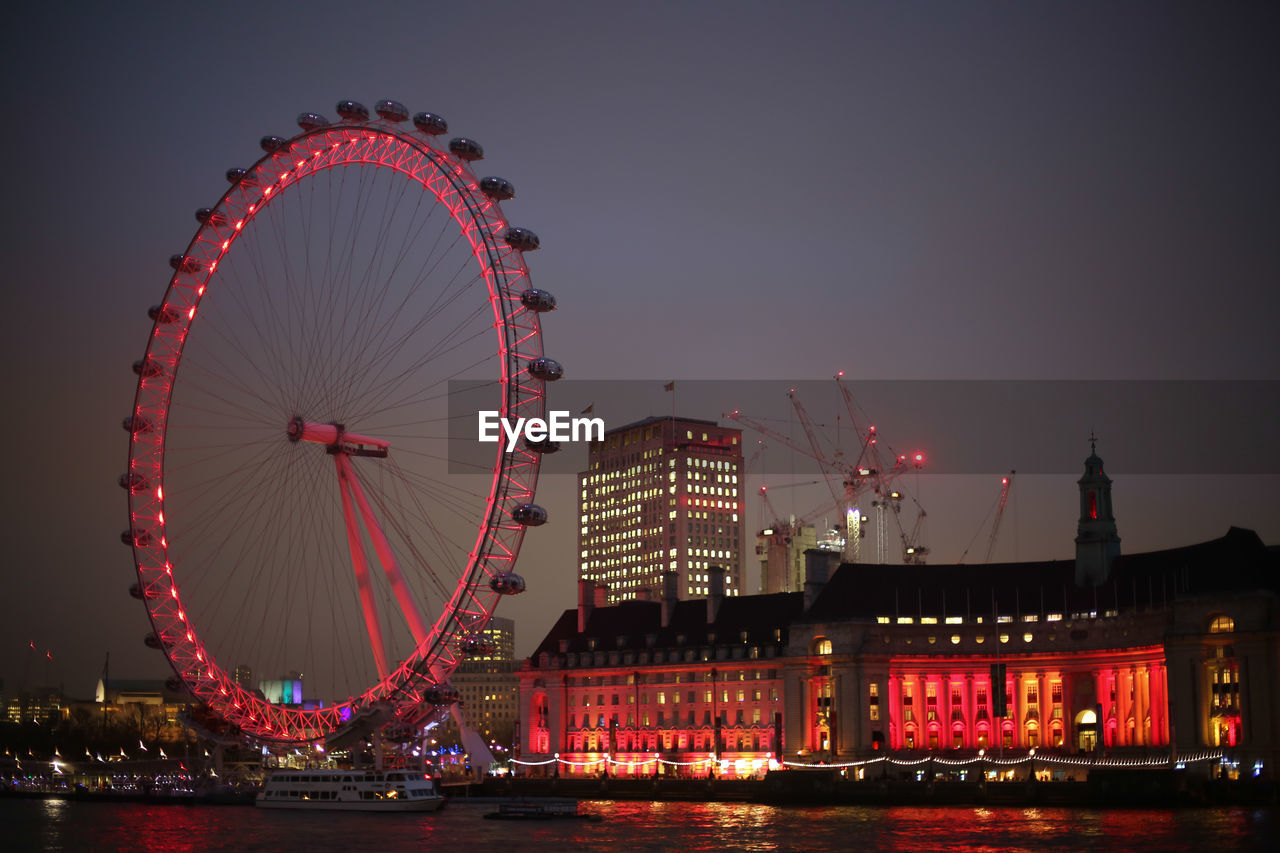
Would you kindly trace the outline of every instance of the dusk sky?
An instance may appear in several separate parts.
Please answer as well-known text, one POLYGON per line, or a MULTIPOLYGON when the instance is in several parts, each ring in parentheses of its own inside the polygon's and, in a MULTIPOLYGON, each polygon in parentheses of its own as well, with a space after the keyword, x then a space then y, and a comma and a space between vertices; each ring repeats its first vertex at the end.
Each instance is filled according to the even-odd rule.
MULTIPOLYGON (((1280 473, 1275 451, 1232 444, 1241 424, 1274 439, 1280 280, 1280 11, 1274 3, 1076 2, 615 2, 319 3, 31 4, 7 14, 2 62, 8 91, 3 344, 10 392, 0 664, 5 696, 49 682, 88 698, 109 651, 113 677, 166 677, 162 655, 143 646, 147 613, 126 591, 136 575, 118 534, 127 526, 126 497, 115 482, 127 463, 126 416, 150 326, 145 311, 165 293, 169 256, 183 250, 197 226, 191 212, 218 200, 227 168, 252 164, 263 134, 293 135, 299 111, 334 115, 335 101, 394 99, 447 117, 451 131, 485 146, 481 172, 511 179, 518 197, 502 206, 510 220, 539 234, 543 249, 527 257, 534 284, 557 295, 561 308, 544 318, 545 347, 574 380, 634 380, 626 403, 595 411, 611 426, 670 411, 673 379, 679 415, 716 419, 734 402, 698 398, 693 380, 733 380, 784 407, 788 383, 823 383, 841 369, 856 396, 859 380, 1152 380, 1253 381, 1259 407, 1207 412, 1164 405, 1152 416, 1061 400, 1066 465, 1018 478, 1000 536, 999 560, 1071 558, 1077 510, 1075 484, 1093 429, 1113 480, 1119 529, 1126 553, 1172 547, 1221 536, 1234 523, 1280 545, 1280 473), (1184 436, 1189 456, 1129 467, 1116 448, 1142 446, 1150 435, 1184 436)), ((575 597, 575 479, 554 473, 538 492, 553 522, 528 534, 519 565, 530 591, 498 608, 517 621, 518 652, 528 652, 575 597)), ((1005 470, 1033 465, 987 446, 988 472, 941 460, 916 483, 929 515, 934 562, 954 562, 983 527, 1005 470)), ((953 414, 981 442, 1018 429, 1001 407, 957 404, 953 414)), ((882 430, 926 451, 944 444, 895 411, 872 412, 882 430)), ((804 398, 815 419, 830 423, 841 403, 834 385, 804 398)), ((594 401, 551 390, 551 407, 579 410, 594 401)), ((747 588, 758 583, 758 565, 747 559, 747 588)))

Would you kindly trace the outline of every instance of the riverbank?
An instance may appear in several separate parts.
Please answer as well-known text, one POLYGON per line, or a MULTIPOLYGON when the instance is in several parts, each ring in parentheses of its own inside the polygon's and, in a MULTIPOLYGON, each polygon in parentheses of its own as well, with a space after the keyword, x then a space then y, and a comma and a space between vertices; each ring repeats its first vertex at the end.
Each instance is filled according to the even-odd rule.
POLYGON ((852 780, 843 778, 837 770, 789 771, 771 772, 764 780, 717 780, 501 777, 454 788, 452 797, 572 797, 580 799, 673 801, 732 801, 779 805, 1061 806, 1066 807, 1186 807, 1231 805, 1264 806, 1280 804, 1280 786, 1269 780, 1216 780, 1172 770, 1135 770, 1111 769, 1093 771, 1082 781, 1018 781, 1008 782, 952 781, 852 780))

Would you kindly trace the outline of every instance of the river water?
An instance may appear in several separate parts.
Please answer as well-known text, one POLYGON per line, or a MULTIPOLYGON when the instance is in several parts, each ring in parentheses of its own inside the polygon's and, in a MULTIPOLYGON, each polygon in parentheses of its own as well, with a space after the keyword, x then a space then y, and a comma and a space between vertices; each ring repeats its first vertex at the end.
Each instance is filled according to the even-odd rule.
POLYGON ((601 813, 603 821, 489 821, 482 817, 495 806, 455 801, 435 814, 401 815, 259 810, 250 806, 162 805, 0 798, 0 848, 9 853, 28 851, 193 851, 296 851, 300 853, 355 850, 385 853, 440 850, 509 853, 528 850, 691 851, 1035 851, 1265 851, 1280 850, 1280 813, 1275 809, 1089 809, 950 807, 794 807, 737 803, 583 802, 581 810, 601 813))

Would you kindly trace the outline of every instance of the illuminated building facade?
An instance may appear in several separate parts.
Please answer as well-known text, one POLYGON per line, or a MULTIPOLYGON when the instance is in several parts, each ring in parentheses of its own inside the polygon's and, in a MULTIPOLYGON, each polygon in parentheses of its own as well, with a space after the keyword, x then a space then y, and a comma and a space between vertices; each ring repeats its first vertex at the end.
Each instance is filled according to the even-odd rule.
POLYGON ((610 604, 641 597, 656 601, 664 588, 664 572, 675 571, 678 576, 678 596, 682 599, 709 595, 709 567, 726 566, 725 595, 740 595, 743 541, 743 462, 740 430, 718 426, 715 421, 652 417, 605 432, 603 440, 590 444, 588 470, 580 474, 579 578, 608 586, 607 599, 610 604))
POLYGON ((1234 528, 1217 540, 1159 552, 1121 555, 1101 460, 1093 454, 1082 477, 1076 560, 965 566, 837 564, 840 555, 818 549, 807 551, 804 591, 728 599, 713 590, 705 601, 677 601, 669 588, 660 602, 626 602, 609 607, 604 590, 583 582, 577 611, 567 611, 519 672, 523 757, 531 773, 558 754, 561 773, 678 774, 756 775, 773 762, 853 762, 887 754, 962 760, 986 755, 1035 755, 1059 769, 1109 755, 1172 762, 1209 750, 1226 750, 1242 771, 1273 772, 1280 758, 1280 554, 1249 531, 1234 528))
POLYGON ((764 772, 780 751, 784 651, 788 641, 786 624, 801 614, 800 594, 728 597, 721 583, 723 571, 713 566, 708 599, 680 601, 676 596, 677 573, 665 573, 666 587, 661 602, 631 600, 607 606, 603 588, 581 581, 579 609, 565 612, 520 672, 521 753, 534 761, 560 756, 565 762, 562 773, 596 775, 603 772, 619 776, 754 776, 764 772))

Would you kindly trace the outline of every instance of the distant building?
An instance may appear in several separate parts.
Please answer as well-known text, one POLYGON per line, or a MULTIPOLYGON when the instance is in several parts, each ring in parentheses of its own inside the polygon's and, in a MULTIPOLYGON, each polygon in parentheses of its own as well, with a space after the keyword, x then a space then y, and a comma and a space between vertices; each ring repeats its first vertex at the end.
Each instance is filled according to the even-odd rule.
POLYGON ((652 417, 611 430, 590 446, 588 469, 580 474, 579 578, 608 586, 609 603, 638 598, 656 600, 662 594, 665 571, 677 572, 680 599, 708 595, 710 566, 726 566, 725 594, 736 597, 741 591, 744 474, 740 430, 704 420, 652 417))
POLYGON ((186 740, 193 736, 184 719, 192 710, 193 702, 190 694, 178 679, 114 679, 99 678, 95 692, 94 702, 101 710, 104 722, 108 721, 114 726, 126 726, 136 730, 138 734, 149 740, 176 742, 186 740))
POLYGON ((486 741, 508 747, 512 745, 518 713, 518 683, 515 673, 517 665, 514 659, 515 625, 513 620, 494 616, 479 637, 471 641, 464 660, 454 671, 450 681, 461 698, 461 712, 468 726, 484 737, 486 741))
POLYGON ((714 570, 705 601, 678 601, 674 571, 660 601, 626 601, 612 605, 593 581, 580 582, 579 608, 564 613, 519 672, 523 757, 532 773, 558 753, 561 773, 655 774, 752 776, 779 762, 849 763, 889 754, 909 761, 932 755, 963 763, 994 749, 1006 756, 1031 756, 1044 772, 1065 775, 1078 765, 1111 758, 1206 764, 1213 755, 1215 772, 1274 774, 1280 761, 1280 550, 1266 547, 1254 532, 1234 528, 1214 541, 1146 554, 1122 555, 1102 460, 1093 452, 1084 466, 1076 560, 956 566, 838 564, 838 553, 809 549, 803 591, 726 598, 714 570))
POLYGON ((756 554, 759 561, 761 577, 760 592, 764 594, 801 591, 804 584, 805 552, 818 546, 817 530, 813 525, 796 522, 777 522, 775 526, 763 529, 756 536, 756 554))
POLYGON ((12 723, 28 723, 43 724, 65 718, 67 703, 60 688, 46 687, 8 697, 5 703, 5 719, 12 723))

